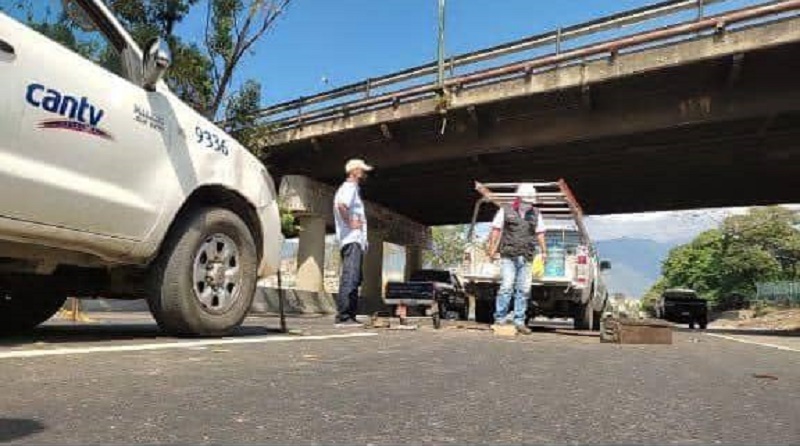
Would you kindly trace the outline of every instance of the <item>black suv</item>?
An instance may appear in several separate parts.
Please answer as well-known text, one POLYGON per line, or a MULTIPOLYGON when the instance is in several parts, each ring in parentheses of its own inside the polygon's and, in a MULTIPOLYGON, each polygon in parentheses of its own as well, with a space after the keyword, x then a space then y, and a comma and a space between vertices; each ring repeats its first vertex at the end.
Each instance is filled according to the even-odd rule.
POLYGON ((696 324, 701 329, 706 329, 708 320, 708 308, 707 301, 703 298, 699 297, 695 291, 690 289, 668 289, 662 293, 655 307, 656 317, 665 320, 676 323, 685 323, 689 325, 689 328, 694 329, 696 324))

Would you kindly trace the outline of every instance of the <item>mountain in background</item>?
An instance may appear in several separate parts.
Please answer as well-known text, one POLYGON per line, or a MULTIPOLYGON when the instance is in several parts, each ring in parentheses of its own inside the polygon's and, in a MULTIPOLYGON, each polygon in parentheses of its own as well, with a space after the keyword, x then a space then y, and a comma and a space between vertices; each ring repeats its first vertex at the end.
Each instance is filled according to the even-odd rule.
POLYGON ((596 245, 601 259, 610 260, 613 268, 605 274, 606 283, 610 293, 622 293, 631 297, 641 297, 659 277, 662 263, 666 258, 670 250, 681 243, 680 241, 672 242, 659 242, 647 239, 621 238, 617 239, 597 241, 596 245))

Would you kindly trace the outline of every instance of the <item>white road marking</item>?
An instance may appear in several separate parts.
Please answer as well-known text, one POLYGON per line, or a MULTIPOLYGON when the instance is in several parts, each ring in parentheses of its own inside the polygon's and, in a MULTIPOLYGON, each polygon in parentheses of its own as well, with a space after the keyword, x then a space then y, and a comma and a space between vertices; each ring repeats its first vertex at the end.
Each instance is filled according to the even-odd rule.
POLYGON ((304 341, 356 338, 377 336, 377 333, 365 332, 334 335, 292 336, 268 336, 214 339, 176 342, 107 346, 77 347, 71 347, 47 349, 23 350, 0 352, 0 360, 51 356, 74 355, 97 353, 130 352, 149 351, 171 349, 195 349, 199 347, 244 344, 253 344, 275 342, 304 341))
POLYGON ((780 350, 800 353, 800 349, 793 348, 779 345, 759 342, 737 338, 736 337, 718 334, 706 333, 707 336, 710 336, 737 342, 748 344, 761 346, 780 350))

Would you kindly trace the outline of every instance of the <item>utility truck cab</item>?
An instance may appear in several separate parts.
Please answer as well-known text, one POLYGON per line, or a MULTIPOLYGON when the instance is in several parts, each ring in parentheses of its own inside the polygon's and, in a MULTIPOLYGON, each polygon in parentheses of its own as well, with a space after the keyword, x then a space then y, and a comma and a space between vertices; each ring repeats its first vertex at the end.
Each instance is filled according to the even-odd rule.
POLYGON ((276 271, 282 242, 274 183, 263 164, 218 127, 178 99, 161 79, 170 64, 169 48, 156 38, 142 51, 101 0, 44 0, 33 2, 0 0, 0 98, 0 278, 0 331, 15 332, 31 328, 49 318, 69 296, 146 299, 159 325, 170 333, 188 335, 220 335, 228 332, 241 323, 252 302, 258 277, 276 271))

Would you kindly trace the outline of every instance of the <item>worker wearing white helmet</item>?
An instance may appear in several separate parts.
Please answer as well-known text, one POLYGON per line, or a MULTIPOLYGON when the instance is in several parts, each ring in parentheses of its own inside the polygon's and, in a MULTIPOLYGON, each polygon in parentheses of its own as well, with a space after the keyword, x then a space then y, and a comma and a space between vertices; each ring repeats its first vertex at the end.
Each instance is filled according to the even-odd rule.
POLYGON ((495 324, 504 324, 508 318, 512 297, 514 301, 514 323, 519 333, 528 334, 532 331, 526 326, 526 316, 530 292, 531 264, 536 254, 537 241, 543 261, 546 257, 545 228, 541 213, 536 207, 536 190, 533 184, 525 183, 519 185, 516 192, 517 197, 512 204, 503 204, 496 201, 489 190, 476 181, 476 190, 499 207, 492 224, 488 246, 489 256, 493 258, 499 253, 501 270, 501 283, 496 297, 495 324))

